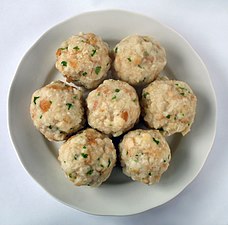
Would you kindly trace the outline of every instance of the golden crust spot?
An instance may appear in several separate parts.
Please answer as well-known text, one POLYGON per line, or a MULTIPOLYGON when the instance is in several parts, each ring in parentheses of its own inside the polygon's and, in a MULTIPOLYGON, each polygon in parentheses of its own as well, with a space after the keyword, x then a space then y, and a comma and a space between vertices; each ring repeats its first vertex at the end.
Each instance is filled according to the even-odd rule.
POLYGON ((63 121, 68 124, 72 122, 71 117, 67 115, 63 118, 63 121))
POLYGON ((148 61, 152 63, 154 62, 154 56, 148 56, 144 59, 146 59, 146 61, 148 61))
POLYGON ((48 100, 44 99, 40 101, 40 107, 43 113, 47 112, 49 109, 51 105, 51 102, 48 100))
POLYGON ((77 61, 75 60, 70 60, 70 62, 69 62, 71 66, 75 69, 77 68, 77 61))
POLYGON ((95 136, 93 131, 91 131, 87 130, 86 135, 87 140, 89 145, 96 144, 97 144, 95 136))
POLYGON ((96 45, 97 44, 97 40, 96 35, 92 33, 88 33, 87 36, 88 43, 92 45, 96 45))
POLYGON ((66 85, 52 84, 48 86, 50 87, 48 88, 51 88, 57 90, 73 90, 73 87, 66 85))
POLYGON ((58 49, 56 52, 56 56, 60 56, 61 54, 61 49, 58 49))
POLYGON ((74 81, 74 79, 69 75, 70 76, 66 75, 63 75, 66 77, 66 81, 69 82, 69 83, 74 81))
POLYGON ((136 65, 140 65, 142 61, 141 57, 136 57, 133 61, 134 64, 136 65))
POLYGON ((98 105, 98 101, 95 101, 93 105, 93 110, 97 110, 96 109, 98 105))
POLYGON ((121 118, 125 121, 127 122, 128 118, 128 112, 127 111, 123 111, 121 114, 121 118))
POLYGON ((100 92, 106 94, 111 91, 110 90, 109 88, 105 86, 102 86, 97 88, 97 92, 100 92))

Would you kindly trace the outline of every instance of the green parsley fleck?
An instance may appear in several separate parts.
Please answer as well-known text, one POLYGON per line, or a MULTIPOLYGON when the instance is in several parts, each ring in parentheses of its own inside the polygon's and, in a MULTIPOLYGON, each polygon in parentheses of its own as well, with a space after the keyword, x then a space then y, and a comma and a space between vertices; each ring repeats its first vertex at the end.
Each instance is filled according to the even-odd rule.
POLYGON ((127 58, 130 63, 132 61, 130 57, 127 58))
POLYGON ((113 95, 112 100, 116 99, 116 96, 114 96, 113 95))
POLYGON ((171 116, 169 114, 165 117, 168 119, 170 119, 171 116))
POLYGON ((150 177, 152 175, 150 171, 148 174, 150 177))
POLYGON ((61 65, 66 67, 67 66, 67 62, 66 61, 62 61, 61 64, 61 65))
POLYGON ((74 158, 76 161, 78 157, 75 153, 74 158))
POLYGON ((87 75, 87 72, 83 72, 82 75, 85 76, 87 75))
POLYGON ((183 96, 185 95, 182 91, 182 93, 179 94, 183 96))
POLYGON ((105 167, 101 164, 99 165, 103 168, 105 167))
POLYGON ((72 174, 70 172, 69 177, 72 178, 72 174))
POLYGON ((52 126, 50 125, 47 127, 50 129, 52 129, 52 126))
POLYGON ((82 153, 81 152, 81 156, 84 158, 87 158, 88 156, 88 154, 82 153))
POLYGON ((42 115, 41 114, 39 118, 42 119, 42 115))
POLYGON ((114 51, 116 54, 118 50, 118 47, 116 47, 114 51))
POLYGON ((98 75, 101 69, 101 66, 97 66, 95 69, 95 73, 98 75))
POLYGON ((59 48, 62 50, 68 50, 68 47, 64 47, 66 48, 59 48))
POLYGON ((164 163, 166 163, 166 160, 163 160, 164 163))
POLYGON ((83 146, 83 149, 86 149, 86 146, 83 146))
POLYGON ((93 57, 96 53, 96 49, 93 49, 92 52, 91 56, 93 57))
POLYGON ((48 101, 50 102, 51 105, 52 103, 52 101, 48 101))
POLYGON ((135 102, 138 100, 136 99, 131 100, 134 102, 135 102))
POLYGON ((115 92, 119 92, 121 90, 119 89, 115 89, 115 92))
POLYGON ((159 128, 156 130, 163 131, 164 131, 163 127, 159 128))
POLYGON ((86 174, 88 175, 92 175, 93 171, 93 169, 90 169, 86 174))
POLYGON ((66 163, 66 161, 63 162, 66 163))
POLYGON ((143 97, 146 98, 147 94, 148 96, 149 94, 150 93, 147 92, 143 93, 143 97))
POLYGON ((68 106, 68 109, 69 111, 72 106, 73 108, 73 104, 69 103, 66 103, 66 106, 68 106))
POLYGON ((108 168, 110 166, 111 162, 110 158, 109 160, 108 158, 108 168))
POLYGON ((137 66, 140 68, 142 68, 142 66, 140 65, 137 66))
POLYGON ((36 100, 40 98, 40 96, 35 97, 37 96, 35 96, 33 100, 33 102, 36 106, 36 100))
POLYGON ((100 96, 100 92, 99 93, 98 91, 97 96, 100 96))
POLYGON ((153 137, 153 141, 158 145, 159 144, 159 140, 158 140, 153 137))
POLYGON ((76 46, 72 49, 74 49, 77 51, 81 49, 77 46, 76 46))
POLYGON ((73 98, 73 99, 77 99, 77 95, 76 94, 73 98))

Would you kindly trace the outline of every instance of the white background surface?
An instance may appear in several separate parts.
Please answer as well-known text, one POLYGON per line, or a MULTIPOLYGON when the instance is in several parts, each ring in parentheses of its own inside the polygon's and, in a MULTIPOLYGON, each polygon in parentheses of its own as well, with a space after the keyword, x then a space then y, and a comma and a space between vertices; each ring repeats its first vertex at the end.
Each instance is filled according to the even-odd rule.
MULTIPOLYGON (((228 132, 227 128, 228 120, 228 103, 227 99, 228 91, 228 1, 181 1, 175 0, 171 1, 165 0, 156 1, 144 0, 140 1, 120 0, 104 1, 106 0, 56 1, 2 0, 0 6, 0 225, 29 224, 35 225, 46 224, 56 225, 61 224, 109 224, 127 224, 186 225, 190 224, 199 225, 228 225, 228 132), (72 209, 58 202, 47 194, 26 172, 21 165, 10 141, 7 129, 7 93, 17 67, 24 54, 39 37, 48 29, 60 22, 72 16, 88 11, 100 10, 102 9, 123 9, 144 14, 170 26, 186 38, 198 53, 208 68, 215 90, 217 98, 217 133, 213 147, 205 164, 199 175, 184 191, 171 201, 159 207, 137 215, 125 217, 103 217, 89 215, 72 209)), ((106 207, 112 203, 107 203, 106 207)), ((134 20, 131 25, 134 26, 134 20)))

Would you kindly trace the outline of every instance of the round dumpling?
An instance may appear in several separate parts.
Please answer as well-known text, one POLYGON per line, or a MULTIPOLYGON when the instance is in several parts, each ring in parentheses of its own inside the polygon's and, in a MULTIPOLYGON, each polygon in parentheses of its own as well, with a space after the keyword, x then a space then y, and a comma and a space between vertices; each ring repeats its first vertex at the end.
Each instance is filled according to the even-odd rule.
POLYGON ((55 81, 45 86, 40 89, 35 91, 32 96, 30 107, 30 112, 33 122, 36 127, 48 140, 53 141, 61 141, 65 139, 78 130, 83 127, 84 121, 84 110, 82 100, 82 92, 74 87, 68 85, 61 81, 55 81))
POLYGON ((103 80, 106 76, 111 64, 111 60, 109 56, 109 51, 108 44, 103 41, 100 37, 92 33, 85 34, 81 33, 71 37, 62 43, 60 47, 56 52, 56 58, 57 56, 56 64, 56 68, 66 77, 68 82, 72 82, 79 86, 83 86, 88 89, 97 87, 103 80))
POLYGON ((159 182, 161 176, 168 168, 171 157, 170 149, 168 144, 165 139, 160 133, 159 131, 153 130, 143 130, 139 129, 137 130, 131 131, 125 135, 122 141, 119 146, 121 159, 121 164, 123 168, 123 172, 134 180, 145 183, 150 185, 159 182))
POLYGON ((143 90, 142 95, 142 103, 144 119, 151 128, 159 129, 164 132, 164 135, 171 135, 179 132, 183 135, 187 134, 190 130, 192 124, 194 120, 196 108, 197 99, 189 85, 182 81, 170 80, 159 80, 153 82, 147 87, 143 90))
POLYGON ((60 148, 58 158, 61 163, 61 166, 65 173, 68 179, 78 186, 84 185, 93 186, 98 186, 106 180, 107 180, 110 175, 112 170, 115 165, 116 161, 116 151, 112 142, 107 136, 93 129, 89 128, 80 133, 77 134, 68 139, 60 148))
POLYGON ((162 71, 166 64, 166 54, 164 48, 156 40, 151 37, 147 36, 132 35, 127 37, 117 44, 114 50, 115 59, 114 62, 114 67, 118 78, 122 80, 127 82, 132 85, 143 84, 147 84, 151 82, 156 79, 160 72, 162 71))
POLYGON ((138 119, 140 114, 140 107, 137 94, 134 88, 127 83, 122 81, 113 80, 109 79, 111 80, 106 80, 96 89, 89 93, 86 101, 87 103, 87 108, 88 122, 90 126, 106 134, 111 134, 114 136, 118 136, 120 135, 134 126, 138 119))

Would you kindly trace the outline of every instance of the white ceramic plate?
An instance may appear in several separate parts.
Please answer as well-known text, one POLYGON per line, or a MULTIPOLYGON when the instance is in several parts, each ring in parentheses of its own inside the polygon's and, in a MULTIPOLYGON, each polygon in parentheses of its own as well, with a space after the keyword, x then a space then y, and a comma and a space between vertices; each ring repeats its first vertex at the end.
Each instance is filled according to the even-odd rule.
POLYGON ((216 103, 214 91, 207 70, 200 58, 187 42, 176 32, 152 19, 141 15, 123 11, 109 10, 110 11, 89 12, 72 18, 50 29, 34 44, 21 61, 11 86, 8 103, 8 121, 11 138, 21 162, 29 174, 50 194, 62 203, 85 212, 101 215, 128 215, 141 212, 163 204, 176 196, 196 177, 203 165, 212 146, 215 134, 216 124, 216 103), (66 179, 57 159, 58 145, 46 141, 33 125, 29 113, 29 107, 31 95, 35 90, 52 81, 62 77, 55 68, 55 52, 61 42, 70 36, 81 32, 93 32, 99 35, 112 46, 126 36, 135 33, 154 36, 166 48, 168 63, 164 73, 189 83, 198 98, 198 103, 195 122, 190 133, 186 137, 176 136, 170 142, 173 151, 171 165, 158 184, 151 186, 132 181, 121 173, 120 169, 116 168, 108 181, 98 188, 84 187, 76 187, 66 179))

